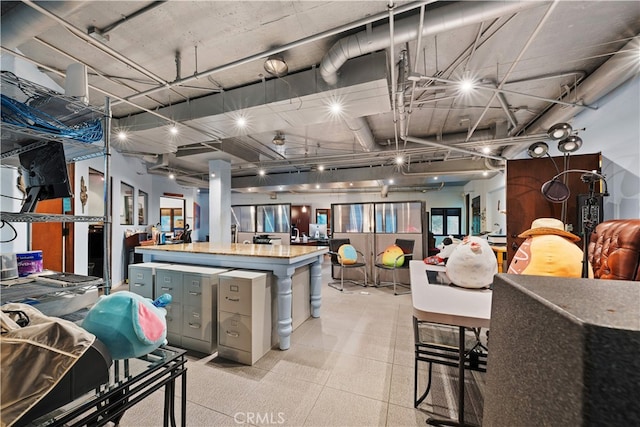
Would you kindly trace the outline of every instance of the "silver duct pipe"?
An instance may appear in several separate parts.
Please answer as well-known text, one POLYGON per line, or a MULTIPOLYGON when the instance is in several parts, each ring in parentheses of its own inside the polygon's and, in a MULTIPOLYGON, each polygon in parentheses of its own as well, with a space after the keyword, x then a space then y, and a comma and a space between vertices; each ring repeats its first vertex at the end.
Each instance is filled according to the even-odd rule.
MULTIPOLYGON (((507 1, 490 1, 456 2, 449 6, 442 7, 428 13, 424 21, 422 36, 431 35, 475 24, 507 14, 512 14, 533 7, 541 6, 547 3, 507 1)), ((347 60, 369 53, 390 47, 389 26, 384 25, 368 31, 364 31, 344 38, 335 43, 322 60, 320 66, 320 72, 325 82, 334 86, 338 80, 337 72, 347 60)), ((418 15, 395 21, 394 26, 394 43, 400 44, 419 38, 418 30, 420 24, 418 15)))
POLYGON ((343 120, 347 126, 353 133, 355 138, 365 151, 369 152, 379 150, 379 147, 376 145, 374 137, 370 128, 365 118, 361 117, 349 118, 351 117, 344 117, 343 120))
MULTIPOLYGON (((640 35, 637 35, 600 67, 591 74, 578 86, 565 95, 564 100, 568 102, 572 99, 576 99, 581 94, 581 103, 588 105, 594 104, 601 98, 631 78, 639 74, 637 64, 640 47, 640 35)), ((570 121, 586 107, 575 106, 571 109, 557 103, 550 110, 527 129, 527 133, 545 133, 553 124, 570 121)), ((517 156, 528 148, 529 144, 518 144, 506 148, 502 154, 504 158, 510 159, 517 156)))
MULTIPOLYGON (((43 14, 25 4, 21 3, 11 10, 3 15, 1 30, 1 40, 2 46, 10 49, 14 49, 36 36, 45 32, 56 25, 55 22, 43 14)), ((46 5, 46 9, 52 13, 65 17, 71 14, 80 8, 84 6, 83 2, 77 1, 48 1, 39 3, 46 5)))
MULTIPOLYGON (((445 150, 456 151, 475 156, 497 160, 507 160, 503 157, 497 156, 491 154, 487 154, 452 145, 445 144, 440 142, 432 141, 421 138, 406 136, 404 139, 407 141, 428 145, 441 148, 445 150)), ((466 141, 465 137, 462 141, 466 141)))

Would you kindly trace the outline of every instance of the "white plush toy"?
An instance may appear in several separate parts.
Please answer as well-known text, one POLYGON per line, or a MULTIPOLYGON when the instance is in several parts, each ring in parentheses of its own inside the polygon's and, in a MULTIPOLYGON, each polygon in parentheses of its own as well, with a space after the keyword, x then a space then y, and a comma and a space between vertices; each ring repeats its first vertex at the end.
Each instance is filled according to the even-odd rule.
POLYGON ((486 240, 475 236, 468 236, 463 239, 462 243, 458 244, 449 257, 446 266, 446 273, 450 281, 455 285, 467 288, 484 288, 488 287, 492 284, 494 275, 497 273, 497 263, 495 254, 486 240))

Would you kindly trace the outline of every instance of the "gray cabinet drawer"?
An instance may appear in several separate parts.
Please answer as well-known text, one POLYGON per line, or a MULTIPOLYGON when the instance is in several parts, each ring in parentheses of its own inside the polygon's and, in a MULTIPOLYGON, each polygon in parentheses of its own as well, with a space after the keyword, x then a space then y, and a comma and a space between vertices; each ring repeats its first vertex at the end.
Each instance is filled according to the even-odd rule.
POLYGON ((219 344, 225 346, 249 352, 252 350, 252 342, 251 319, 250 317, 232 313, 220 312, 219 315, 219 334, 218 338, 219 344))
POLYGON ((167 331, 171 333, 181 334, 182 328, 182 308, 181 304, 177 303, 173 303, 166 306, 165 308, 167 311, 166 319, 167 323, 167 331))
POLYGON ((196 339, 209 342, 211 341, 212 323, 212 315, 210 311, 208 313, 199 307, 185 305, 183 308, 183 335, 196 339))
POLYGON ((252 281, 246 279, 230 277, 221 277, 219 283, 219 310, 249 316, 252 314, 252 281))
POLYGON ((183 300, 186 305, 202 306, 204 292, 205 293, 209 294, 208 289, 211 285, 211 278, 206 276, 195 274, 183 274, 183 300))
POLYGON ((156 272, 155 292, 158 297, 163 294, 167 293, 171 295, 174 302, 179 302, 183 300, 182 296, 183 288, 182 282, 183 276, 181 272, 166 270, 162 270, 158 269, 156 272))

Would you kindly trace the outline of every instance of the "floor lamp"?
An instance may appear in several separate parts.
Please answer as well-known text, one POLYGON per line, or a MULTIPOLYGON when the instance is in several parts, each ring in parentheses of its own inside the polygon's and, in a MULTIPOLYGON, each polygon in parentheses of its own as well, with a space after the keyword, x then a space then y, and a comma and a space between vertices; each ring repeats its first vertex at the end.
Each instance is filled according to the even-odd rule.
POLYGON ((562 203, 569 198, 570 192, 569 187, 558 179, 561 176, 570 173, 582 173, 581 181, 589 184, 589 192, 586 201, 586 214, 582 215, 583 228, 584 232, 583 239, 583 255, 582 278, 588 278, 588 239, 598 223, 599 219, 597 215, 593 215, 593 208, 598 202, 595 191, 595 182, 602 181, 604 185, 604 192, 602 196, 609 196, 607 182, 604 176, 594 171, 590 171, 578 169, 569 169, 557 174, 550 180, 543 184, 541 190, 542 194, 546 200, 555 203, 562 203))

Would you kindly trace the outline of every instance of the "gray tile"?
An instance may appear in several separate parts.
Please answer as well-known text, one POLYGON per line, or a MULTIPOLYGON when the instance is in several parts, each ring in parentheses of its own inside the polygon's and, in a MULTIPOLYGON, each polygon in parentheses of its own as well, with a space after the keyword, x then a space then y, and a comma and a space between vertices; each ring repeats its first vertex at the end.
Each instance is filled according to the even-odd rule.
POLYGON ((390 403, 387 418, 387 426, 400 427, 422 427, 426 426, 426 420, 429 418, 430 414, 416 409, 395 405, 390 403))
POLYGON ((385 402, 325 387, 322 391, 314 407, 304 423, 304 426, 334 427, 360 427, 385 426, 387 418, 388 404, 385 402))
POLYGON ((235 406, 233 415, 235 418, 242 417, 251 417, 254 425, 271 425, 276 424, 286 426, 301 426, 313 407, 322 389, 321 385, 295 379, 289 376, 271 372, 261 381, 252 388, 245 390, 245 393, 235 406))
POLYGON ((369 334, 362 334, 353 332, 347 341, 338 351, 348 354, 381 361, 391 363, 394 357, 395 341, 395 337, 388 337, 369 334))
POLYGON ((187 369, 187 394, 188 400, 221 413, 232 416, 239 401, 243 399, 249 390, 253 390, 263 377, 267 375, 268 371, 249 366, 240 365, 218 358, 205 365, 196 365, 187 369))
POLYGON ((271 372, 293 377, 299 380, 311 382, 317 384, 324 385, 329 377, 331 371, 336 364, 336 360, 339 356, 339 354, 322 350, 317 348, 310 348, 300 343, 285 351, 271 351, 257 362, 256 366, 263 368, 268 365, 271 372))
MULTIPOLYGON (((293 332, 290 349, 283 351, 275 347, 252 366, 243 365, 212 355, 187 354, 187 425, 197 427, 251 425, 265 425, 341 427, 348 426, 424 426, 428 416, 455 417, 457 405, 455 369, 434 364, 434 377, 431 393, 417 409, 413 409, 413 386, 414 346, 411 295, 393 296, 392 289, 352 287, 353 292, 342 293, 326 286, 329 272, 326 268, 323 280, 321 318, 309 318, 293 332)), ((162 420, 163 395, 159 391, 126 412, 121 426, 158 426, 162 420)), ((467 411, 481 414, 484 394, 484 374, 468 372, 468 391, 472 394, 467 402, 467 411)), ((425 332, 449 337, 452 328, 441 327, 425 332)), ((420 381, 427 382, 427 364, 420 364, 420 381)), ((477 420, 473 413, 467 419, 477 420)), ((181 392, 178 382, 177 393, 181 392)))
POLYGON ((342 355, 336 360, 336 365, 333 369, 325 386, 383 401, 388 402, 391 379, 392 364, 364 358, 347 355, 342 355))

